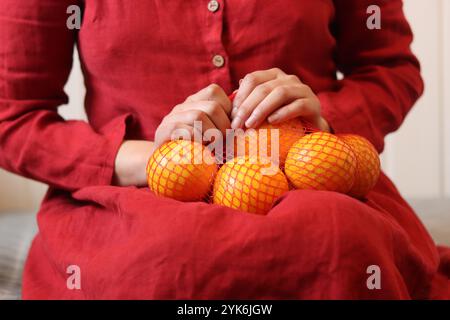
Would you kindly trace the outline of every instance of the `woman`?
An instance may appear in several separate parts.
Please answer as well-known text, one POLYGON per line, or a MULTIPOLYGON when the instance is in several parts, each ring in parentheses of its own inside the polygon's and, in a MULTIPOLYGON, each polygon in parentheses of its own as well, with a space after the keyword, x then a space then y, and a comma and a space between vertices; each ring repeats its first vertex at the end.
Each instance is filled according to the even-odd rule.
POLYGON ((418 62, 409 49, 413 37, 403 14, 401 0, 312 0, 242 1, 234 0, 158 1, 31 0, 24 2, 0 0, 0 54, 1 58, 0 99, 0 165, 10 171, 47 183, 50 187, 38 215, 39 231, 30 251, 24 275, 23 298, 139 298, 384 298, 388 299, 444 297, 449 281, 438 270, 440 263, 438 251, 426 230, 386 176, 382 175, 377 185, 364 202, 331 192, 295 191, 286 194, 266 217, 246 214, 222 207, 200 203, 184 203, 155 197, 145 186, 145 164, 153 149, 168 139, 175 128, 190 128, 195 120, 201 120, 204 128, 254 127, 266 118, 273 123, 295 117, 305 117, 323 130, 357 133, 368 138, 382 152, 384 135, 397 129, 423 89, 418 62), (55 112, 58 106, 67 102, 63 87, 71 68, 74 44, 79 50, 87 91, 85 106, 89 122, 65 121, 55 112), (68 30, 66 9, 75 2, 83 9, 81 30, 68 30), (381 9, 381 29, 367 29, 367 7, 376 4, 381 9), (75 287, 67 285, 71 270, 78 270, 82 280, 75 287), (236 88, 238 93, 233 104, 227 97, 236 88), (344 80, 337 80, 336 71, 344 73, 344 80))

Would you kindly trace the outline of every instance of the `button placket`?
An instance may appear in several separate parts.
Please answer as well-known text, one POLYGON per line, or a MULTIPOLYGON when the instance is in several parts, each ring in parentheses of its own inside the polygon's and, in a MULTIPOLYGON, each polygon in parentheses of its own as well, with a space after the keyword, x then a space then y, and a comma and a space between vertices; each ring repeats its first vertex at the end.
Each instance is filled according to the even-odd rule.
POLYGON ((231 79, 230 72, 228 68, 228 59, 227 54, 222 42, 223 23, 223 15, 225 4, 225 0, 209 0, 206 13, 207 24, 206 22, 207 30, 205 34, 205 41, 206 47, 210 55, 210 66, 209 78, 212 83, 216 83, 222 86, 225 91, 229 91, 232 90, 231 85, 231 79))
POLYGON ((217 54, 216 56, 215 54, 212 60, 213 63, 215 67, 220 68, 224 66, 225 62, 225 58, 221 55, 217 54))
POLYGON ((218 11, 220 7, 220 3, 216 0, 212 0, 208 2, 208 6, 207 7, 209 11, 214 13, 214 12, 218 11))

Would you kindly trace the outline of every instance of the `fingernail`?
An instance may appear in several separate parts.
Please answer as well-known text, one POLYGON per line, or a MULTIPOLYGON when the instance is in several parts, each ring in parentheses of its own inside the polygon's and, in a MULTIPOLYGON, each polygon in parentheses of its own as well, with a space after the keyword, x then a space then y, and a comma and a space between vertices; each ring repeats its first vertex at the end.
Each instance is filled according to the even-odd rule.
POLYGON ((233 107, 232 111, 231 112, 231 118, 234 119, 234 117, 235 117, 238 110, 238 108, 237 107, 233 107))
POLYGON ((238 109, 238 105, 236 100, 235 98, 232 102, 233 109, 238 109))
POLYGON ((233 102, 235 97, 237 93, 237 90, 236 90, 234 91, 233 92, 233 93, 229 95, 229 100, 230 98, 231 102, 233 102))
POLYGON ((251 128, 256 122, 257 118, 253 113, 249 118, 245 123, 245 124, 247 128, 251 128))
POLYGON ((242 124, 242 119, 238 116, 234 118, 231 124, 232 129, 236 129, 241 128, 242 124))
POLYGON ((276 114, 272 114, 274 115, 269 116, 267 120, 268 120, 269 124, 270 123, 276 122, 279 118, 280 117, 276 114))

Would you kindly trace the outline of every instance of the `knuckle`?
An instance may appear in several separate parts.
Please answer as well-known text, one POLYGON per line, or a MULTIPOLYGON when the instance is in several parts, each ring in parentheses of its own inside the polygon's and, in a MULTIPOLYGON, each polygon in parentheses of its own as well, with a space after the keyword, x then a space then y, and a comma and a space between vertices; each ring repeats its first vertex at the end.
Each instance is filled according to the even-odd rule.
POLYGON ((304 84, 302 84, 301 87, 301 89, 309 93, 310 92, 312 92, 312 90, 308 85, 304 84))
POLYGON ((269 71, 277 73, 281 70, 277 67, 273 67, 275 68, 271 68, 269 71))
POLYGON ((221 89, 219 85, 215 84, 210 84, 206 89, 206 90, 208 94, 208 95, 213 96, 219 94, 221 89))
POLYGON ((259 85, 256 90, 258 91, 256 92, 260 95, 266 96, 271 93, 272 90, 268 85, 264 84, 263 85, 259 85))
POLYGON ((276 67, 273 68, 269 71, 271 71, 277 74, 281 74, 284 73, 280 68, 276 67))
POLYGON ((247 83, 249 85, 254 85, 256 82, 256 76, 253 74, 247 74, 244 78, 244 80, 243 81, 247 83))
POLYGON ((299 80, 298 76, 294 75, 288 75, 287 77, 287 81, 288 80, 292 82, 300 82, 300 78, 299 80))
POLYGON ((277 96, 278 96, 282 98, 286 98, 288 95, 288 91, 289 91, 287 87, 285 86, 280 86, 278 87, 274 90, 277 96))

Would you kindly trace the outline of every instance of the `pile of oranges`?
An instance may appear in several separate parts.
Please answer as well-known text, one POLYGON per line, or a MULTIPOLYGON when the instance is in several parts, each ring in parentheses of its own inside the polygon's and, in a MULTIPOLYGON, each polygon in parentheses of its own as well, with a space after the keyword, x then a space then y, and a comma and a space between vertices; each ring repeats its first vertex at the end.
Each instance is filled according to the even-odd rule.
POLYGON ((154 152, 147 165, 147 174, 149 187, 156 194, 182 201, 206 201, 251 213, 264 214, 268 212, 279 197, 288 191, 294 189, 324 190, 344 193, 357 198, 364 198, 377 182, 380 172, 380 160, 377 152, 369 141, 359 135, 336 135, 326 132, 308 131, 300 120, 292 120, 277 126, 264 124, 256 131, 257 139, 256 155, 250 152, 249 142, 246 138, 234 144, 235 156, 219 167, 214 160, 214 155, 200 143, 182 140, 168 142, 154 152), (270 157, 273 146, 273 138, 278 142, 278 162, 270 157), (264 153, 260 152, 261 145, 265 147, 264 153), (274 131, 269 129, 279 129, 274 131))

